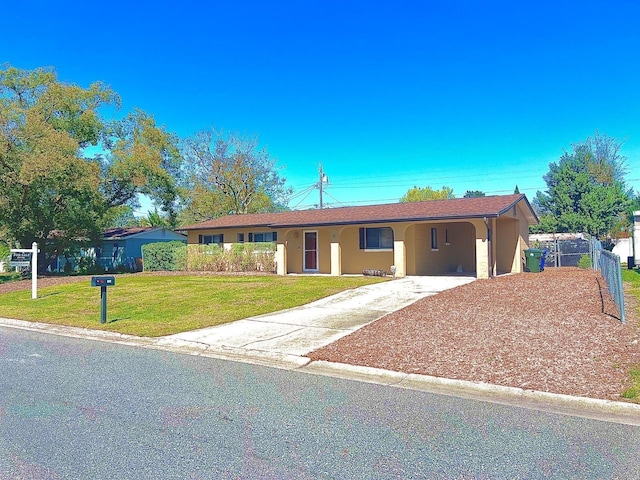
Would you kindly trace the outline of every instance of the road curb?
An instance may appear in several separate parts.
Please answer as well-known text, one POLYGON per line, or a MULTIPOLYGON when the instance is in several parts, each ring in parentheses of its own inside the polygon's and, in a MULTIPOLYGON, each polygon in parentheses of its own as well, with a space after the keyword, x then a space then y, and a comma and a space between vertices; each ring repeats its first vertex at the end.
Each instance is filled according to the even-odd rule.
POLYGON ((640 426, 640 405, 622 402, 581 397, 503 386, 492 384, 389 371, 381 369, 322 361, 316 361, 298 370, 308 373, 362 381, 437 394, 490 402, 567 415, 583 417, 603 421, 640 426))
POLYGON ((0 326, 15 328, 63 336, 100 341, 167 351, 178 353, 253 364, 311 374, 397 387, 407 389, 526 408, 617 423, 640 426, 640 405, 628 403, 565 395, 491 384, 390 371, 376 368, 321 361, 311 361, 308 357, 235 347, 214 348, 204 343, 167 337, 140 337, 113 332, 4 318, 0 318, 0 326))

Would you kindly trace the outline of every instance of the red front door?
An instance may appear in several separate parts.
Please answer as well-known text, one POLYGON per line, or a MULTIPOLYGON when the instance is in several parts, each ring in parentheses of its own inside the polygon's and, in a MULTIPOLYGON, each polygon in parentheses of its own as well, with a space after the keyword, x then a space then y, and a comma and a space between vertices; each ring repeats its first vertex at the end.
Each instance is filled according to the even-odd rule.
POLYGON ((317 239, 317 232, 313 231, 314 232, 304 232, 304 264, 303 268, 307 271, 318 271, 318 262, 317 239))

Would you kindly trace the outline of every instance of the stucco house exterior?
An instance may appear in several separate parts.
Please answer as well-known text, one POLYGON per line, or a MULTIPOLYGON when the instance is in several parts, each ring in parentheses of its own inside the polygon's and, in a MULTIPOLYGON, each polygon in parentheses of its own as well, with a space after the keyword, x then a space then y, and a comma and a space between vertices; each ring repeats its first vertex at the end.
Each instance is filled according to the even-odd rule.
POLYGON ((367 269, 391 271, 393 265, 396 276, 416 275, 473 274, 480 278, 488 278, 497 274, 522 272, 523 268, 523 250, 527 249, 529 225, 536 224, 539 220, 524 194, 508 195, 311 210, 225 216, 182 228, 187 234, 187 244, 204 244, 217 243, 229 249, 234 243, 270 241, 276 243, 277 274, 284 275, 291 273, 358 274, 367 269))

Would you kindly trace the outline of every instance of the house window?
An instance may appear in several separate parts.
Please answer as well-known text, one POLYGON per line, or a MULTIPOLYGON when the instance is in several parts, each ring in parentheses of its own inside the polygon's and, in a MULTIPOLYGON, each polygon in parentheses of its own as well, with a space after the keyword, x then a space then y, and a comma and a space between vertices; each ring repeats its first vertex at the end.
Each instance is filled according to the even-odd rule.
POLYGON ((369 250, 388 250, 393 249, 393 244, 394 240, 392 227, 382 227, 378 228, 359 228, 360 242, 360 249, 369 250))
POLYGON ((448 229, 445 229, 445 243, 446 245, 450 245, 450 242, 448 229))
POLYGON ((277 242, 277 232, 256 232, 254 233, 248 233, 249 241, 250 242, 260 243, 265 242, 277 242))
POLYGON ((198 243, 201 244, 219 244, 219 245, 223 244, 224 240, 224 235, 222 234, 218 234, 216 235, 199 235, 198 238, 198 243))
POLYGON ((437 232, 437 228, 431 228, 431 249, 434 250, 438 250, 438 243, 437 232))
POLYGON ((244 243, 244 233, 238 233, 237 236, 237 243, 244 243))

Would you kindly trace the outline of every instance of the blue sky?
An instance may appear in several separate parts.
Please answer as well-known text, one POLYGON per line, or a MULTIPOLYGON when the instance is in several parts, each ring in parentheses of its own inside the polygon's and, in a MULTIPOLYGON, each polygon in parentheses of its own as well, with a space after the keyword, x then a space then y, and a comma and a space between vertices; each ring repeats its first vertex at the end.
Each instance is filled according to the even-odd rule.
MULTIPOLYGON (((136 106, 154 115, 158 123, 183 137, 212 126, 257 137, 277 161, 294 192, 300 192, 317 181, 320 162, 330 180, 324 202, 334 206, 395 202, 412 186, 452 187, 457 197, 469 190, 481 190, 489 194, 511 194, 516 184, 530 199, 545 186, 542 177, 566 149, 597 131, 627 142, 622 150, 628 159, 628 184, 640 192, 640 28, 640 2, 624 1, 541 2, 371 1, 267 1, 97 2, 24 0, 4 5, 0 60, 20 68, 54 66, 61 80, 86 86, 100 79, 122 95, 122 115, 136 106)), ((305 198, 298 196, 288 206, 302 208, 319 203, 317 191, 305 198)))

